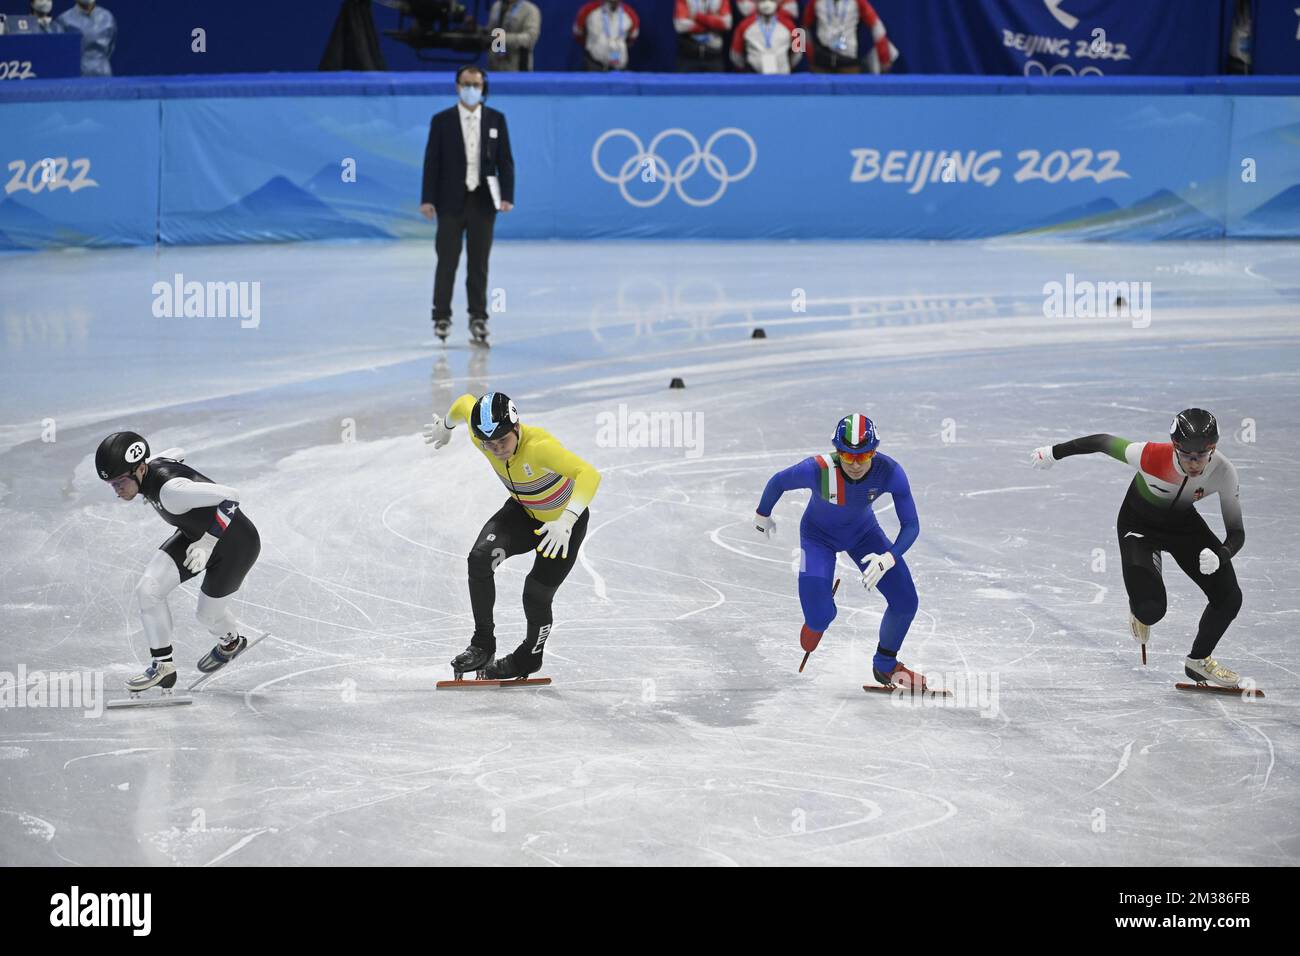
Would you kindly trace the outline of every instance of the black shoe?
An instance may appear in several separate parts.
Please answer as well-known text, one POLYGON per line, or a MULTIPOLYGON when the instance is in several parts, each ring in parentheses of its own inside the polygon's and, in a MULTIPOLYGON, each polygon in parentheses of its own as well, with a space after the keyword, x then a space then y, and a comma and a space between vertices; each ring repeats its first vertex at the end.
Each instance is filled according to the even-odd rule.
POLYGON ((483 670, 483 678, 493 680, 507 680, 527 677, 528 673, 520 670, 515 662, 514 655, 510 654, 496 659, 483 670))
POLYGON ((491 662, 495 651, 472 644, 451 661, 451 666, 458 679, 462 674, 478 672, 491 662))
POLYGON ((471 318, 469 321, 469 328, 471 340, 471 344, 486 346, 488 345, 487 337, 488 339, 487 319, 483 318, 471 318))
POLYGON ((448 337, 451 329, 451 322, 450 318, 443 317, 441 318, 435 315, 433 318, 434 330, 435 335, 444 343, 448 337))

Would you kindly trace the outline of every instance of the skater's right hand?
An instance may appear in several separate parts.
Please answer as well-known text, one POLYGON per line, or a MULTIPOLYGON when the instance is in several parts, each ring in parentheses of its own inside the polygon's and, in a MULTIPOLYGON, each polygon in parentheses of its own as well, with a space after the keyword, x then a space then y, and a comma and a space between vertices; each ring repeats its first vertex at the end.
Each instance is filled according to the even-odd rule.
POLYGON ((774 537, 776 530, 776 524, 772 517, 759 514, 756 511, 754 520, 756 530, 770 539, 774 537))
POLYGON ((425 203, 420 206, 420 212, 427 220, 432 221, 436 218, 436 208, 431 204, 425 203))
POLYGON ((432 444, 434 449, 440 449, 448 443, 451 437, 452 429, 441 416, 434 414, 432 422, 425 426, 423 436, 425 443, 432 444))
POLYGON ((1034 450, 1031 455, 1031 463, 1034 468, 1046 470, 1051 468, 1055 463, 1055 459, 1053 455, 1052 446, 1044 446, 1034 450))

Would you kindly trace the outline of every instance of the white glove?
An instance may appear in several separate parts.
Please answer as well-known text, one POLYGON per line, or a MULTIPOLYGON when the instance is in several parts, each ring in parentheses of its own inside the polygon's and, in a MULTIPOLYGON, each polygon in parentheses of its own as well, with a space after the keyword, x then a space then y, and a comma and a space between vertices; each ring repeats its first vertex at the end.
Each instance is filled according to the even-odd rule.
POLYGON ((423 436, 425 443, 432 444, 434 449, 440 449, 449 442, 452 432, 452 427, 446 423, 445 419, 435 414, 432 422, 425 426, 423 436))
POLYGON ((1208 576, 1216 573, 1220 566, 1220 558, 1215 552, 1208 548, 1204 548, 1199 555, 1199 564, 1200 574, 1208 576))
POLYGON ((870 554, 864 557, 865 568, 862 574, 862 583, 867 590, 873 590, 881 577, 897 563, 894 557, 889 551, 882 554, 870 554))
POLYGON ((196 574, 202 572, 206 567, 217 544, 219 539, 209 533, 205 533, 198 541, 192 543, 187 547, 184 565, 190 571, 196 574))
POLYGON ((571 511, 565 510, 560 517, 552 521, 545 522, 542 527, 535 530, 535 534, 544 535, 543 539, 536 549, 543 557, 550 558, 556 557, 567 558, 567 552, 572 529, 579 516, 571 511))
POLYGON ((755 513, 755 517, 754 521, 756 530, 770 539, 774 537, 776 530, 776 524, 774 520, 771 516, 765 516, 755 513))
POLYGON ((1034 468, 1044 470, 1049 469, 1055 464, 1055 460, 1053 456, 1052 446, 1044 446, 1034 450, 1031 455, 1031 463, 1034 468))

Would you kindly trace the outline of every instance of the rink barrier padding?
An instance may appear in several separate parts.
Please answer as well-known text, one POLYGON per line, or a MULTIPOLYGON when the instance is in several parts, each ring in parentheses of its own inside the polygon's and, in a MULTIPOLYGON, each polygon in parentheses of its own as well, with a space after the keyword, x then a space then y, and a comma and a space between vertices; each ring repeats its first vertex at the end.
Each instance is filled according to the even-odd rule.
MULTIPOLYGON (((995 236, 1114 240, 1292 238, 1300 234, 1300 78, 739 76, 504 74, 493 77, 491 104, 506 112, 517 166, 516 209, 497 220, 498 237, 535 239, 971 239, 995 236)), ((451 105, 452 75, 361 73, 32 81, 0 87, 0 142, 6 187, 0 206, 0 249, 345 239, 432 238, 432 229, 418 214, 422 157, 430 114, 451 105)))

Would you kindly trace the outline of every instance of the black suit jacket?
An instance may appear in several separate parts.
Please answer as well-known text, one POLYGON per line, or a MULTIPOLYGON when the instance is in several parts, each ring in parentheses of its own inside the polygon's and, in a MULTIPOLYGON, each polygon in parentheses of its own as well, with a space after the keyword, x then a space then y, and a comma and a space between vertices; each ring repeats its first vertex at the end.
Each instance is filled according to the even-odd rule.
MULTIPOLYGON (((423 167, 422 203, 433 204, 438 214, 457 215, 463 213, 467 194, 465 183, 467 168, 464 140, 458 106, 454 106, 434 115, 431 120, 423 167)), ((499 177, 502 202, 514 202, 514 166, 505 118, 499 111, 480 104, 480 178, 484 183, 488 174, 499 177)))

